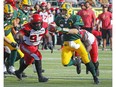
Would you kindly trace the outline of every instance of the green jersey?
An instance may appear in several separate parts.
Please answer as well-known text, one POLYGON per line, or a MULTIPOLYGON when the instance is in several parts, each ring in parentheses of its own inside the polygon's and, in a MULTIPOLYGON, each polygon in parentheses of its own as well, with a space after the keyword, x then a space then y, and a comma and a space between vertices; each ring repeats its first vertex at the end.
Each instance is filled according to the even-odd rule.
POLYGON ((21 10, 19 8, 18 13, 18 18, 20 19, 20 23, 18 23, 22 26, 28 22, 29 22, 29 13, 25 13, 21 10))
POLYGON ((23 10, 18 9, 17 11, 18 12, 14 14, 17 14, 17 18, 19 18, 20 19, 19 26, 16 27, 16 31, 19 31, 23 25, 27 23, 28 21, 29 23, 29 13, 27 13, 27 14, 22 11, 23 10))
POLYGON ((13 28, 13 22, 15 19, 13 15, 12 19, 4 19, 4 32, 6 37, 9 33, 10 33, 12 28, 13 28))
MULTIPOLYGON (((57 16, 55 20, 57 26, 64 28, 70 28, 68 29, 76 28, 80 26, 83 26, 84 25, 82 19, 79 15, 71 15, 71 17, 67 19, 66 19, 61 16, 57 16)), ((81 38, 81 36, 78 32, 78 34, 71 34, 63 33, 63 37, 64 41, 73 41, 77 39, 81 38)))

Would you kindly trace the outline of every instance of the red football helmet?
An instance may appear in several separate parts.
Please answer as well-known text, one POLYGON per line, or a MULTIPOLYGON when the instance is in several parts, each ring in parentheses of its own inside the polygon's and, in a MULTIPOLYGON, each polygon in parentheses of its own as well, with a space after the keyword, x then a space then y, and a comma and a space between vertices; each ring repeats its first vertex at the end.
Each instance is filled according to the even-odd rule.
POLYGON ((47 3, 46 2, 42 2, 40 6, 42 10, 46 10, 47 8, 47 3))
POLYGON ((34 30, 40 30, 42 25, 42 21, 43 23, 42 18, 39 14, 33 14, 32 17, 31 21, 31 25, 34 30))
POLYGON ((16 3, 15 0, 5 0, 7 4, 10 4, 11 6, 15 6, 16 3))
POLYGON ((38 14, 34 14, 33 13, 31 22, 35 23, 38 22, 42 22, 42 17, 38 14))
POLYGON ((42 2, 40 6, 42 7, 46 7, 47 5, 47 3, 46 2, 42 2))

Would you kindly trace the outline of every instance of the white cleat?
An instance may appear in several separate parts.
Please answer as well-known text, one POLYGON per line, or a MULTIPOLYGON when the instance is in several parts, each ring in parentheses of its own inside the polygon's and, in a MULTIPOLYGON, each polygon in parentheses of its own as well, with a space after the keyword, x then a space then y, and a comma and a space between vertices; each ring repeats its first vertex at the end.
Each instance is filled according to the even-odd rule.
POLYGON ((5 64, 4 65, 4 74, 8 74, 5 64))
POLYGON ((14 66, 9 66, 9 70, 8 68, 9 72, 9 73, 14 74, 15 73, 15 69, 14 66))

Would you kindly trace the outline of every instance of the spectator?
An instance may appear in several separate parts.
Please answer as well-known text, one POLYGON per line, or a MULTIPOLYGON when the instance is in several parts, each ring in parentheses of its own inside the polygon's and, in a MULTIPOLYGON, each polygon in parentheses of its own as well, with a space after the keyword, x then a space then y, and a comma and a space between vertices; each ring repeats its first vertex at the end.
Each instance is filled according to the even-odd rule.
POLYGON ((106 41, 107 37, 107 34, 110 40, 110 48, 112 51, 112 27, 111 23, 112 17, 112 13, 108 11, 108 5, 106 4, 105 3, 102 7, 103 11, 98 17, 99 21, 98 24, 98 29, 100 29, 100 25, 99 27, 100 23, 101 20, 102 24, 102 27, 101 27, 103 42, 103 46, 102 50, 106 50, 106 43, 107 39, 106 41))
POLYGON ((83 29, 88 30, 86 31, 92 32, 94 25, 95 27, 96 21, 96 17, 94 12, 91 8, 91 6, 89 2, 86 2, 85 5, 86 9, 85 9, 78 13, 78 15, 80 15, 81 16, 84 23, 83 29))

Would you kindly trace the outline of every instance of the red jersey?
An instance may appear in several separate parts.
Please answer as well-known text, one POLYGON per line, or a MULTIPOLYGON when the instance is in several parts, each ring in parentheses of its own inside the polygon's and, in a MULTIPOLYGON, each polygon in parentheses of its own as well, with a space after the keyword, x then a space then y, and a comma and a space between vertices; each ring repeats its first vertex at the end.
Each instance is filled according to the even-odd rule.
POLYGON ((36 30, 32 29, 32 26, 31 28, 30 23, 25 24, 23 28, 23 30, 22 28, 19 32, 23 34, 23 40, 25 44, 34 46, 39 45, 40 42, 43 37, 47 32, 48 34, 47 26, 48 28, 48 24, 43 22, 42 27, 40 30, 36 30))
POLYGON ((84 9, 84 10, 79 11, 77 14, 81 16, 84 23, 84 26, 82 27, 91 28, 93 25, 93 20, 97 18, 96 17, 93 10, 89 9, 89 10, 84 9))
POLYGON ((96 39, 94 35, 91 33, 87 31, 82 29, 83 30, 79 30, 80 33, 82 37, 80 38, 83 39, 86 33, 87 36, 88 41, 89 39, 91 46, 93 44, 96 39))
MULTIPOLYGON (((83 37, 84 38, 85 33, 87 35, 87 39, 88 39, 92 48, 89 53, 90 53, 90 56, 93 63, 94 61, 94 63, 98 61, 98 46, 96 37, 91 33, 85 30, 81 30, 79 31, 82 36, 81 41, 83 37)), ((83 39, 83 40, 87 41, 84 39, 83 39)), ((77 54, 76 53, 76 55, 77 55, 77 54)))
POLYGON ((112 13, 110 12, 105 12, 101 13, 98 17, 98 19, 102 21, 102 28, 105 29, 112 29, 111 21, 112 19, 112 13))

